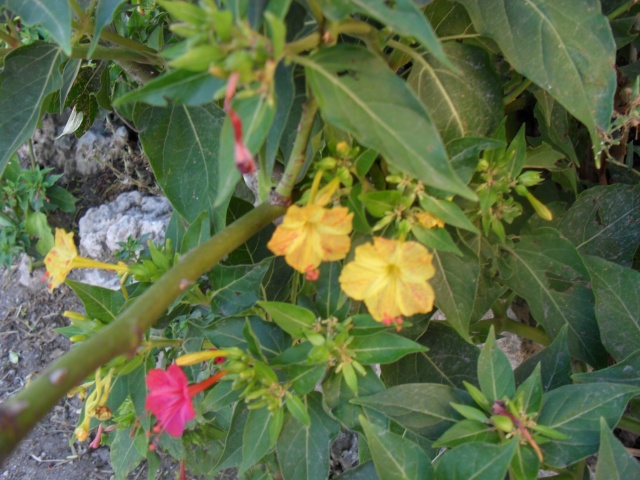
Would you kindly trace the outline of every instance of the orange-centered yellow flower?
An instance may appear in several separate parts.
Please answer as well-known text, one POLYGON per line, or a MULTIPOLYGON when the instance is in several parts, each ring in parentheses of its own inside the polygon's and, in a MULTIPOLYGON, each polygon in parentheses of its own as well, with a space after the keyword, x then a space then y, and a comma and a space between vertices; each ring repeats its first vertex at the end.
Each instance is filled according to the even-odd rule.
POLYGON ((319 174, 314 181, 308 205, 302 207, 294 205, 288 208, 281 224, 276 229, 267 246, 276 255, 284 256, 287 263, 296 270, 307 274, 310 279, 317 278, 316 270, 322 261, 335 261, 345 258, 350 249, 350 234, 352 230, 352 221, 353 215, 346 207, 324 208, 328 203, 340 184, 337 178, 316 193, 320 178, 319 174))
POLYGON ((345 266, 339 278, 342 290, 353 299, 364 301, 373 318, 386 324, 399 324, 398 317, 403 316, 407 317, 419 313, 427 313, 432 310, 435 294, 427 280, 433 277, 435 272, 432 262, 432 256, 423 245, 416 242, 393 240, 375 236, 373 244, 369 243, 357 247, 355 251, 355 260, 345 266))
POLYGON ((79 256, 73 238, 73 233, 60 229, 56 229, 55 240, 54 246, 47 254, 44 261, 47 271, 48 282, 50 290, 52 290, 65 281, 66 278, 72 269, 77 268, 94 268, 112 270, 122 273, 126 273, 129 271, 127 266, 123 264, 114 265, 97 261, 79 256))

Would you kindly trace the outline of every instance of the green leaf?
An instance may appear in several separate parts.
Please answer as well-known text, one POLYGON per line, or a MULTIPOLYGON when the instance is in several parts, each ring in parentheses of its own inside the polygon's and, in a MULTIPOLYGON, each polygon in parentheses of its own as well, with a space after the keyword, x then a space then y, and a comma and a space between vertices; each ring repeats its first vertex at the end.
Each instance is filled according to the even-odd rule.
POLYGON ((319 103, 322 113, 328 122, 354 135, 358 142, 381 153, 392 166, 413 176, 428 185, 475 200, 476 196, 457 176, 447 161, 447 156, 436 129, 426 110, 401 79, 395 75, 377 55, 355 45, 340 45, 322 49, 309 57, 297 60, 305 66, 309 84, 319 103), (380 96, 380 92, 385 92, 385 96, 380 96))
POLYGON ((527 359, 516 368, 515 373, 516 384, 521 384, 532 374, 538 364, 541 365, 541 377, 543 389, 546 392, 571 383, 571 357, 568 350, 567 339, 567 334, 568 326, 564 326, 550 345, 535 355, 527 359))
POLYGON ((545 90, 587 127, 595 144, 598 139, 596 128, 606 130, 609 126, 616 83, 615 71, 611 67, 615 62, 616 48, 607 18, 601 14, 598 0, 578 0, 559 2, 552 0, 532 0, 525 2, 509 2, 490 0, 456 0, 465 6, 471 17, 478 33, 491 38, 497 42, 508 62, 518 71, 545 90))
POLYGON ((596 452, 598 448, 600 432, 600 418, 603 417, 610 429, 615 426, 622 415, 629 399, 640 392, 639 388, 623 385, 602 383, 596 388, 591 384, 577 385, 566 385, 545 394, 537 423, 557 430, 571 437, 565 440, 555 440, 540 446, 544 455, 545 463, 553 467, 561 468, 574 463, 596 452))
POLYGON ((463 256, 463 254, 457 246, 448 231, 444 228, 435 228, 427 229, 415 223, 411 228, 411 232, 420 243, 435 251, 442 253, 451 253, 458 256, 463 256))
POLYGON ((363 428, 372 456, 379 477, 387 480, 411 480, 415 479, 428 480, 433 479, 433 469, 428 458, 417 444, 408 439, 393 433, 368 421, 361 415, 359 420, 363 428))
POLYGON ((338 279, 342 268, 340 262, 323 262, 320 267, 320 274, 316 283, 317 293, 315 301, 316 306, 322 318, 329 318, 332 316, 337 316, 338 311, 348 307, 346 295, 342 291, 338 279))
POLYGON ((111 444, 110 455, 111 465, 114 471, 117 480, 123 480, 127 478, 129 473, 135 469, 145 458, 141 451, 147 451, 147 439, 144 432, 141 428, 135 436, 131 438, 129 429, 125 428, 118 428, 115 433, 115 438, 111 444))
POLYGON ((445 67, 430 55, 423 57, 413 57, 414 64, 408 79, 408 83, 426 107, 445 143, 461 137, 490 135, 503 117, 502 83, 489 59, 485 51, 477 47, 454 42, 447 42, 442 46, 451 63, 456 67, 455 71, 445 67))
POLYGON ((387 332, 381 332, 371 335, 355 336, 349 346, 349 350, 353 352, 355 359, 362 364, 381 364, 394 362, 406 355, 427 350, 425 347, 413 341, 395 334, 387 332))
POLYGON ((527 301, 533 317, 539 323, 543 325, 549 335, 553 338, 558 335, 563 325, 567 324, 569 328, 568 344, 571 354, 595 367, 605 366, 606 362, 606 352, 601 343, 593 305, 593 295, 590 288, 589 275, 577 251, 569 241, 559 235, 556 230, 547 228, 537 230, 535 235, 522 235, 519 243, 512 249, 508 249, 508 255, 499 260, 499 268, 503 282, 527 301))
POLYGON ((325 480, 329 474, 329 467, 330 445, 332 440, 339 432, 339 424, 326 414, 322 406, 322 397, 318 392, 314 392, 307 397, 307 407, 311 422, 309 426, 301 425, 291 414, 286 414, 284 425, 276 447, 277 456, 284 480, 325 480))
POLYGON ((382 378, 387 386, 414 383, 439 383, 458 388, 464 388, 463 381, 477 385, 476 366, 480 351, 477 347, 466 342, 451 328, 436 322, 430 322, 427 331, 416 340, 429 350, 406 356, 394 363, 382 366, 382 378))
POLYGON ((534 370, 526 380, 520 384, 515 393, 515 398, 522 402, 523 412, 536 414, 539 411, 543 394, 543 389, 540 364, 537 364, 534 370))
POLYGON ((372 408, 384 414, 406 428, 420 435, 432 440, 436 440, 455 423, 459 421, 460 416, 450 404, 451 402, 469 404, 470 400, 466 399, 464 392, 457 391, 447 385, 433 384, 409 384, 393 386, 375 394, 351 400, 351 403, 372 408))
POLYGON ((217 472, 224 469, 238 466, 243 459, 244 434, 248 417, 250 412, 243 402, 238 402, 235 407, 231 424, 225 442, 224 451, 217 464, 215 470, 217 472))
POLYGON ((213 311, 219 313, 223 316, 231 316, 242 312, 254 306, 258 300, 262 281, 271 264, 271 258, 254 265, 238 265, 228 266, 219 264, 208 274, 213 294, 211 305, 213 311))
POLYGON ((61 47, 63 52, 67 55, 71 55, 71 9, 68 0, 6 0, 6 7, 15 14, 20 16, 23 23, 27 25, 41 25, 61 47))
POLYGON ((296 92, 293 74, 294 74, 294 65, 285 65, 284 62, 280 62, 277 67, 274 77, 276 104, 276 108, 272 124, 266 142, 265 161, 265 168, 264 177, 271 180, 275 162, 288 121, 291 114, 296 92))
MULTIPOLYGON (((202 211, 210 211, 218 192, 218 144, 225 114, 220 108, 212 104, 199 107, 173 106, 162 108, 136 104, 134 111, 134 121, 140 132, 140 140, 153 169, 157 181, 174 208, 189 222, 193 222, 202 211)), ((222 213, 217 213, 216 226, 220 223, 222 213)))
POLYGON ((625 384, 635 386, 640 386, 640 349, 614 365, 607 368, 590 372, 574 374, 572 377, 575 382, 594 383, 610 383, 625 384))
POLYGON ((359 415, 365 415, 370 420, 381 426, 388 426, 388 420, 385 415, 368 408, 354 404, 359 397, 369 395, 377 392, 384 391, 385 387, 371 367, 365 366, 368 375, 358 377, 358 394, 355 394, 346 384, 343 375, 332 372, 328 374, 322 384, 322 389, 326 403, 332 414, 344 424, 348 428, 354 430, 360 430, 361 428, 358 419, 359 415))
POLYGON ((371 460, 364 463, 360 463, 357 467, 352 468, 348 470, 344 473, 334 478, 336 480, 379 480, 373 461, 371 460))
POLYGON ((203 412, 216 412, 236 402, 240 399, 241 389, 233 390, 232 386, 233 382, 220 382, 213 387, 210 391, 208 391, 201 405, 203 412))
POLYGON ((538 122, 542 139, 546 142, 554 147, 557 151, 561 152, 574 164, 579 166, 580 163, 571 140, 569 119, 566 111, 558 102, 554 101, 552 95, 542 90, 534 93, 538 101, 534 110, 534 114, 538 122))
POLYGON ((480 233, 478 229, 474 226, 458 205, 451 201, 439 199, 429 196, 425 196, 420 199, 420 206, 426 211, 432 213, 447 224, 464 229, 476 234, 480 233))
POLYGON ((97 319, 104 323, 109 323, 116 318, 125 301, 122 292, 86 284, 68 279, 66 283, 82 301, 86 311, 87 316, 92 319, 97 319))
POLYGON ((620 442, 613 434, 605 419, 601 417, 600 422, 600 447, 598 453, 598 461, 595 474, 595 480, 624 480, 636 478, 640 478, 640 467, 636 459, 628 453, 628 452, 620 442))
POLYGON ((118 98, 113 102, 115 106, 133 102, 140 102, 159 107, 167 107, 170 100, 174 107, 180 105, 197 106, 209 103, 215 97, 217 92, 224 88, 226 80, 214 77, 206 71, 202 72, 195 72, 178 69, 162 75, 145 84, 141 87, 118 98))
POLYGON ((518 444, 516 451, 509 467, 509 474, 511 479, 516 480, 537 480, 540 468, 540 461, 535 451, 528 445, 518 444))
POLYGON ((615 184, 607 186, 598 186, 588 189, 582 193, 560 221, 558 228, 563 235, 573 243, 581 254, 595 255, 625 266, 631 266, 635 252, 640 242, 640 185, 615 184))
POLYGON ((264 408, 250 410, 246 422, 244 429, 242 451, 242 459, 239 469, 239 476, 250 467, 256 463, 265 455, 269 452, 271 443, 270 432, 271 421, 274 421, 274 413, 264 408))
POLYGON ((365 193, 362 193, 359 198, 364 205, 367 211, 372 215, 379 218, 383 217, 394 211, 401 202, 403 198, 402 192, 395 190, 388 190, 386 191, 377 191, 365 193))
POLYGON ((447 151, 450 156, 450 163, 463 182, 468 183, 472 178, 475 173, 479 160, 479 156, 482 151, 506 147, 503 141, 491 138, 475 137, 467 137, 454 140, 447 144, 447 151))
POLYGON ((493 325, 478 359, 478 379, 481 391, 486 396, 490 403, 501 399, 505 396, 511 398, 515 392, 515 383, 512 369, 506 354, 499 349, 496 343, 493 325))
POLYGON ((433 262, 436 269, 436 274, 430 282, 434 289, 436 295, 435 304, 445 314, 447 321, 465 340, 469 341, 469 325, 482 317, 502 292, 502 288, 488 278, 482 268, 480 259, 482 242, 477 240, 472 250, 461 245, 462 257, 446 252, 434 252, 433 262))
POLYGON ((184 254, 203 243, 211 237, 211 226, 208 211, 202 211, 197 217, 188 227, 184 233, 181 241, 179 245, 180 249, 180 253, 184 254))
POLYGON ((583 255, 583 260, 590 274, 595 302, 595 311, 602 340, 609 353, 616 359, 620 359, 632 354, 640 348, 640 273, 636 271, 605 260, 596 256, 583 255))
POLYGON ((448 451, 437 461, 435 479, 440 480, 494 480, 504 478, 517 447, 518 439, 513 439, 504 445, 494 445, 482 443, 474 443, 459 446, 448 451))
POLYGON ((4 70, 0 73, 0 176, 9 159, 20 146, 29 139, 34 131, 40 116, 40 111, 47 96, 62 86, 61 66, 65 58, 60 49, 53 45, 36 42, 36 43, 15 49, 4 58, 4 70), (27 83, 24 78, 30 79, 27 83))
POLYGON ((114 14, 119 6, 125 1, 123 0, 99 0, 95 9, 95 17, 93 37, 87 56, 87 59, 91 57, 93 52, 98 44, 102 30, 112 21, 114 14))
MULTIPOLYGON (((208 325, 204 328, 198 325, 195 322, 191 325, 198 330, 198 336, 205 336, 212 344, 221 349, 234 346, 243 349, 247 350, 247 342, 243 335, 243 330, 245 326, 246 317, 230 317, 215 322, 214 326, 208 325)), ((291 343, 291 339, 283 330, 273 323, 267 323, 260 318, 255 316, 249 317, 251 329, 260 341, 261 349, 262 353, 269 359, 276 357, 288 348, 291 343)))
POLYGON ((273 302, 261 301, 257 304, 264 309, 278 326, 295 338, 303 338, 306 331, 310 331, 316 320, 316 316, 310 311, 298 306, 282 302, 273 302))
POLYGON ((37 252, 44 256, 54 245, 54 238, 45 213, 41 212, 34 212, 28 211, 24 223, 24 227, 27 234, 31 237, 37 237, 38 241, 36 247, 37 252))
POLYGON ((494 426, 477 420, 468 419, 464 419, 455 424, 442 435, 433 445, 435 447, 449 447, 449 448, 468 443, 478 442, 498 444, 501 439, 494 426))
MULTIPOLYGON (((231 104, 242 122, 243 141, 250 152, 254 155, 258 152, 269 134, 275 113, 275 107, 267 95, 260 95, 237 100, 231 104)), ((218 194, 214 206, 219 207, 227 204, 241 175, 236 166, 234 158, 234 133, 231 123, 228 118, 224 123, 219 142, 220 146, 218 168, 218 194)))

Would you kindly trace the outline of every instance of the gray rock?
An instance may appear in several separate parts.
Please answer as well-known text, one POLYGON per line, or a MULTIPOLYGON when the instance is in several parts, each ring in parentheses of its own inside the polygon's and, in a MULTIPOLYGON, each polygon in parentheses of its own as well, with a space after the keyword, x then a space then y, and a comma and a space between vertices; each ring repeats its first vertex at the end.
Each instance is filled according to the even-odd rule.
MULTIPOLYGON (((162 197, 144 196, 136 190, 119 195, 113 202, 105 204, 99 207, 89 209, 79 222, 79 235, 80 239, 79 252, 82 256, 103 261, 114 261, 115 253, 121 249, 118 242, 126 242, 129 237, 139 239, 148 233, 148 240, 162 244, 164 240, 164 233, 172 213, 172 209, 167 199, 162 197)), ((112 273, 99 270, 87 269, 79 272, 80 277, 83 282, 110 288, 118 288, 118 280, 112 273)))

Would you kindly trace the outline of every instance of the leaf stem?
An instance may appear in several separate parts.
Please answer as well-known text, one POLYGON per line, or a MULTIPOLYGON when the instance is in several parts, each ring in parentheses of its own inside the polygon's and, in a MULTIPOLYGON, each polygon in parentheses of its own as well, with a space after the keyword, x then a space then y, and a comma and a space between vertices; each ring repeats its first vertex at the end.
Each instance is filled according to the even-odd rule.
POLYGON ((607 20, 611 21, 615 19, 624 13, 631 9, 631 7, 638 3, 638 0, 628 0, 627 2, 613 10, 612 12, 607 15, 607 20))
POLYGON ((283 213, 285 208, 277 205, 262 204, 187 254, 111 323, 95 335, 75 347, 47 368, 42 375, 0 407, 0 461, 4 461, 15 446, 56 403, 59 399, 103 364, 120 355, 134 355, 141 343, 144 333, 184 291, 184 286, 196 281, 223 258, 283 213))
POLYGON ((529 79, 525 79, 516 87, 504 97, 503 102, 505 106, 512 102, 527 89, 531 86, 533 82, 529 79))
POLYGON ((11 47, 11 49, 19 47, 21 44, 20 40, 7 33, 2 29, 0 29, 0 40, 4 41, 7 45, 11 47))
MULTIPOLYGON (((321 33, 319 31, 315 31, 303 38, 296 40, 285 45, 285 52, 286 56, 295 56, 305 51, 313 49, 321 45, 322 41, 321 33)), ((365 35, 369 34, 375 30, 375 28, 364 22, 351 20, 340 23, 337 27, 337 34, 342 34, 365 35)))
POLYGON ((533 341, 547 347, 551 342, 551 340, 547 334, 542 330, 511 319, 504 315, 496 315, 494 318, 480 321, 473 325, 472 328, 481 332, 489 331, 490 326, 494 326, 496 333, 508 332, 533 341))
MULTIPOLYGON (((119 60, 134 61, 140 64, 163 65, 164 61, 156 56, 148 55, 125 48, 110 47, 100 46, 96 46, 90 57, 91 59, 102 60, 119 60)), ((71 57, 83 59, 87 58, 91 47, 88 45, 81 45, 72 47, 71 57)))
POLYGON ((628 414, 624 414, 621 418, 616 426, 618 428, 620 428, 640 436, 640 420, 628 414))
POLYGON ((640 171, 639 171, 628 165, 624 163, 618 161, 607 155, 603 159, 607 162, 626 169, 631 171, 634 175, 640 176, 640 171))
POLYGON ((285 171, 275 190, 275 194, 277 203, 285 204, 290 202, 292 192, 296 181, 301 170, 304 165, 306 157, 306 152, 312 128, 318 108, 318 104, 316 100, 309 97, 303 106, 302 114, 298 126, 298 133, 285 169, 285 171))

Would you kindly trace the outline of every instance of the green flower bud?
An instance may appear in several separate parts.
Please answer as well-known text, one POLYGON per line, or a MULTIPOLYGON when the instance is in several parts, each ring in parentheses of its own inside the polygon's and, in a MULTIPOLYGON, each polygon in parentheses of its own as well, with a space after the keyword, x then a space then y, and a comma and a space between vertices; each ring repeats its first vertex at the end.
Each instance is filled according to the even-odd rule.
POLYGON ((517 180, 521 184, 527 187, 531 187, 540 184, 543 180, 541 173, 537 171, 526 171, 519 176, 517 180))
POLYGON ((490 417, 492 422, 497 429, 502 431, 506 433, 510 433, 514 428, 514 424, 512 420, 508 417, 503 415, 494 415, 490 417))

